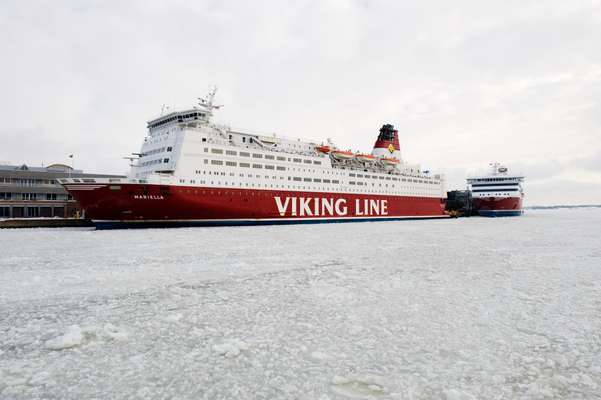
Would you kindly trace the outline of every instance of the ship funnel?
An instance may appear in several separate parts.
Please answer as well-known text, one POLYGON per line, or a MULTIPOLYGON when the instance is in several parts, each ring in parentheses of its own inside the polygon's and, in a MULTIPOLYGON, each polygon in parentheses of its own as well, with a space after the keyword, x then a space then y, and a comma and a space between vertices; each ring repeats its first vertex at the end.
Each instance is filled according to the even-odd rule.
POLYGON ((379 157, 394 157, 401 161, 401 156, 398 135, 398 130, 395 130, 393 125, 389 124, 384 124, 379 132, 379 134, 372 151, 372 155, 379 157))

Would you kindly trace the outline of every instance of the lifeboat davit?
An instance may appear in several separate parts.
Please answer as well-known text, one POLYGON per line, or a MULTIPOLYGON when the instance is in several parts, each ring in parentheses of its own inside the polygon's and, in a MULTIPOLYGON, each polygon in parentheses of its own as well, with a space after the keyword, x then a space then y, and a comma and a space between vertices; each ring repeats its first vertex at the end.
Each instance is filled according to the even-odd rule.
POLYGON ((401 162, 398 159, 394 158, 383 157, 381 160, 385 165, 390 165, 392 166, 397 165, 401 162))
POLYGON ((351 151, 334 150, 332 152, 331 150, 331 155, 335 158, 340 160, 344 160, 351 159, 355 157, 354 153, 350 152, 351 151))
POLYGON ((373 155, 367 154, 357 154, 356 157, 359 161, 361 161, 365 163, 371 163, 375 161, 375 157, 373 155))
POLYGON ((322 145, 320 146, 316 146, 315 149, 319 152, 326 154, 328 154, 331 150, 330 146, 322 145))

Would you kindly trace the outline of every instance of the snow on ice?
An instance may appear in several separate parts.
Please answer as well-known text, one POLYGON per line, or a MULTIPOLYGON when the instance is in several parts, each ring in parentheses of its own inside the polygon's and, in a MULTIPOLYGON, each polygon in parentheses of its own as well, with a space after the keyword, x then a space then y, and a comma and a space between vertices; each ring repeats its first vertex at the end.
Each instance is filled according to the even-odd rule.
POLYGON ((0 230, 0 399, 163 398, 192 399, 450 399, 588 399, 601 397, 601 210, 590 210, 530 211, 520 218, 390 222, 322 225, 119 231, 56 229, 0 230))
POLYGON ((84 335, 80 327, 76 325, 74 325, 68 328, 67 332, 60 336, 50 340, 46 341, 46 348, 53 350, 61 350, 70 348, 75 347, 81 345, 84 339, 84 335))
POLYGON ((249 349, 248 345, 243 341, 235 338, 233 339, 229 339, 220 344, 213 345, 213 350, 218 354, 222 355, 226 357, 235 357, 239 355, 241 351, 249 349))

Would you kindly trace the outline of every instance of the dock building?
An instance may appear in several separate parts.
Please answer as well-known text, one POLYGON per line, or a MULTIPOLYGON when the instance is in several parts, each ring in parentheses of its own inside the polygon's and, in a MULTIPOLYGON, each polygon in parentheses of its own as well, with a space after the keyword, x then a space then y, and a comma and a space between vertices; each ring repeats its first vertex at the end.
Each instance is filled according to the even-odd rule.
POLYGON ((0 219, 9 218, 50 218, 54 217, 65 218, 82 217, 82 211, 79 205, 56 180, 62 178, 81 178, 85 183, 85 179, 102 178, 119 178, 124 177, 119 175, 94 174, 86 173, 63 164, 53 164, 46 167, 34 167, 23 164, 19 166, 11 165, 0 165, 0 219))

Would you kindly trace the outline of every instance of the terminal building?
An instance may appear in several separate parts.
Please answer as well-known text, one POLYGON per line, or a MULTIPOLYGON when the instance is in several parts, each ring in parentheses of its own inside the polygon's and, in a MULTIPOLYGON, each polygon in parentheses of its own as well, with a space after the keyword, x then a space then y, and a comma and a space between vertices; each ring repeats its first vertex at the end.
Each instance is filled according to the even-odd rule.
POLYGON ((46 167, 31 167, 24 164, 19 166, 9 165, 0 165, 0 218, 50 218, 54 217, 63 218, 75 218, 84 216, 79 205, 58 182, 57 179, 70 177, 75 178, 98 178, 102 177, 119 178, 125 177, 118 175, 88 174, 64 164, 53 164, 46 167))

